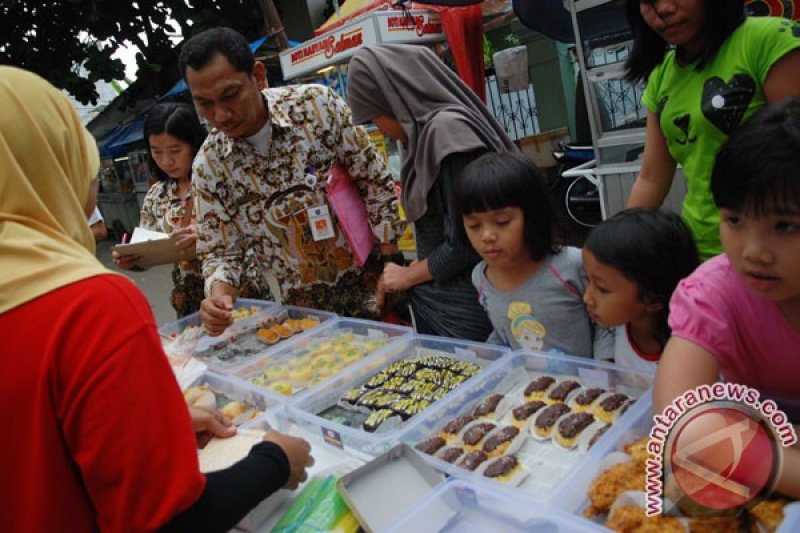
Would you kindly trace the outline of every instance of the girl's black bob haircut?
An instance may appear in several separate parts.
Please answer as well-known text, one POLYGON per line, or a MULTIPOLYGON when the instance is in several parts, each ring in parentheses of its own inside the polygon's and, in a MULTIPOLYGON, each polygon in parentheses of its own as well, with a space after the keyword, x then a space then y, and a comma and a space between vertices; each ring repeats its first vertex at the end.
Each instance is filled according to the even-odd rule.
MULTIPOLYGON (((653 69, 663 61, 668 49, 668 44, 653 30, 647 24, 640 13, 640 4, 645 3, 654 3, 654 0, 626 0, 625 11, 633 36, 633 47, 625 65, 626 69, 626 80, 632 82, 645 81, 653 69)), ((701 0, 705 15, 705 24, 701 31, 705 37, 705 45, 700 55, 696 68, 700 70, 713 59, 725 41, 745 19, 744 0, 701 0)))
POLYGON ((628 279, 638 285, 640 301, 647 303, 661 303, 664 307, 657 313, 655 338, 664 346, 671 333, 667 320, 669 313, 669 301, 680 280, 691 274, 700 264, 697 247, 689 229, 680 217, 672 212, 642 208, 631 208, 619 212, 593 229, 583 247, 593 254, 597 261, 617 269, 628 279))
POLYGON ((522 210, 524 219, 524 240, 533 260, 540 260, 559 251, 560 246, 555 243, 562 237, 557 214, 553 207, 541 173, 534 163, 524 156, 516 153, 485 153, 465 167, 458 191, 458 203, 462 216, 510 207, 517 207, 522 210))
POLYGON ((207 131, 200 123, 191 107, 185 104, 166 103, 155 106, 146 116, 143 127, 144 139, 146 146, 149 166, 152 174, 160 181, 164 181, 170 178, 158 166, 152 156, 149 136, 165 133, 190 144, 193 156, 198 152, 207 135, 207 131))
POLYGON ((800 211, 800 97, 792 97, 780 103, 764 107, 733 132, 718 154, 711 174, 711 191, 717 207, 761 216, 774 211, 800 211))

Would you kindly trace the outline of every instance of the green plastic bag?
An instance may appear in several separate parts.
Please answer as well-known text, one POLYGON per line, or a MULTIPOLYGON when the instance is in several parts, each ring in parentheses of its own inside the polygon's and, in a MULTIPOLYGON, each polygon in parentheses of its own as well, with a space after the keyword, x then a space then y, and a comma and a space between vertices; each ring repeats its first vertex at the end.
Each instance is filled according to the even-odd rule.
POLYGON ((324 532, 347 533, 355 533, 359 527, 359 523, 337 490, 337 478, 332 475, 313 479, 307 484, 280 520, 273 530, 274 533, 315 533, 324 532))

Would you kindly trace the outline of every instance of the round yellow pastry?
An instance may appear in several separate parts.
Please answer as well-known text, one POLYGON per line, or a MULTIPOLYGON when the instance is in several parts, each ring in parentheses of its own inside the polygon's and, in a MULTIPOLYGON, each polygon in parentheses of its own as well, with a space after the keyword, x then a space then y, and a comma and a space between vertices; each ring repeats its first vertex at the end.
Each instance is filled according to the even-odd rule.
POLYGON ((313 328, 319 325, 319 321, 308 317, 307 317, 300 320, 299 323, 300 327, 305 331, 313 328))
POLYGON ((286 365, 282 364, 274 364, 267 368, 264 372, 265 376, 271 381, 285 379, 288 375, 289 370, 286 365))
POLYGON ((311 362, 311 366, 316 369, 320 369, 326 367, 328 367, 335 363, 336 359, 332 355, 328 354, 322 354, 313 358, 311 362))
POLYGON ((290 370, 289 374, 290 382, 295 386, 302 386, 306 385, 313 375, 313 370, 309 367, 306 367, 297 369, 293 370, 290 370))
POLYGON ((291 358, 286 362, 289 371, 291 371, 311 366, 311 361, 306 356, 302 355, 291 358))
POLYGON ((202 385, 204 386, 196 386, 187 388, 184 392, 184 397, 188 405, 196 407, 216 408, 216 396, 210 389, 208 386, 202 385))
POLYGON ((278 334, 280 338, 285 339, 291 337, 293 333, 293 331, 286 327, 280 324, 276 324, 271 327, 271 330, 278 334))
POLYGON ((286 319, 282 324, 282 326, 288 329, 293 333, 297 333, 303 329, 299 320, 291 319, 286 319))
POLYGON ((269 344, 274 344, 280 340, 280 335, 276 332, 269 328, 259 328, 256 334, 258 339, 269 344))
POLYGON ((231 401, 223 407, 220 410, 222 414, 232 419, 233 419, 245 412, 246 408, 245 404, 241 402, 237 401, 231 401))
POLYGON ((291 384, 285 381, 276 381, 271 383, 267 386, 268 390, 282 394, 287 395, 292 395, 293 391, 291 384))

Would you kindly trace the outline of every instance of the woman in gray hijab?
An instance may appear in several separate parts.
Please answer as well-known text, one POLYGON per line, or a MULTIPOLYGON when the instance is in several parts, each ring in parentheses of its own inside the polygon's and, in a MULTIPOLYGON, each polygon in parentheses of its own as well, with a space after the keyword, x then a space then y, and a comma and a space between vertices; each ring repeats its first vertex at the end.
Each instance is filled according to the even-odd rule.
POLYGON ((377 45, 363 48, 352 58, 349 69, 348 96, 355 124, 362 124, 371 121, 386 135, 404 144, 404 159, 401 170, 402 200, 407 217, 415 226, 417 260, 408 266, 386 263, 381 280, 382 293, 408 291, 417 331, 423 333, 482 341, 491 333, 492 326, 479 302, 470 278, 472 269, 480 258, 466 239, 455 198, 458 178, 466 165, 484 153, 516 150, 514 144, 477 96, 427 47, 411 45, 377 45))

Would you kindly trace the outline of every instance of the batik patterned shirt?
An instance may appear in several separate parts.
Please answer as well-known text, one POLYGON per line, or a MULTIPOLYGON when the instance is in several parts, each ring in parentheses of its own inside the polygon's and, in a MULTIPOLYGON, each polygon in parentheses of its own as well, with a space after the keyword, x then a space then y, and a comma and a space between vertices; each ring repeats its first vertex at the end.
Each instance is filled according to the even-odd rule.
POLYGON ((403 223, 397 212, 393 181, 383 158, 374 147, 364 129, 353 125, 349 106, 330 89, 315 84, 265 89, 263 95, 269 110, 272 131, 268 155, 263 156, 244 139, 233 139, 217 129, 210 133, 195 160, 193 170, 199 239, 198 254, 202 260, 206 294, 217 281, 240 287, 242 260, 252 255, 275 277, 285 303, 314 306, 357 315, 358 302, 350 302, 344 310, 334 300, 351 298, 345 293, 363 285, 362 270, 355 263, 348 243, 330 208, 335 236, 315 241, 309 218, 309 207, 327 206, 326 178, 333 163, 340 162, 347 168, 364 201, 373 233, 379 243, 393 243, 402 231, 403 223))
MULTIPOLYGON (((180 198, 177 189, 177 182, 172 180, 158 182, 152 185, 145 196, 140 216, 139 226, 145 229, 169 234, 191 221, 191 197, 180 198)), ((174 286, 171 296, 171 302, 179 318, 199 310, 199 306, 203 296, 203 282, 200 262, 195 260, 176 262, 172 274, 174 286)))

